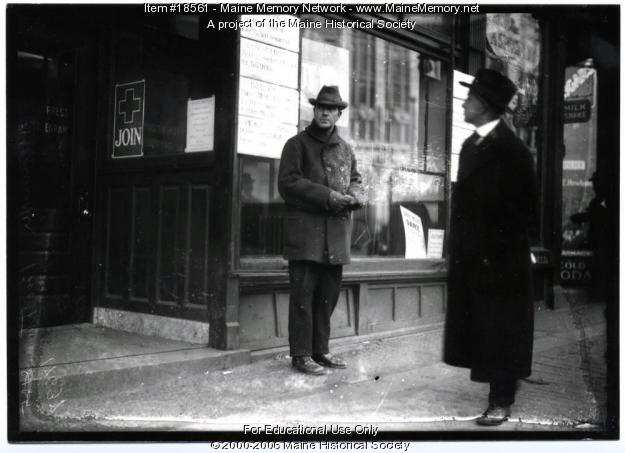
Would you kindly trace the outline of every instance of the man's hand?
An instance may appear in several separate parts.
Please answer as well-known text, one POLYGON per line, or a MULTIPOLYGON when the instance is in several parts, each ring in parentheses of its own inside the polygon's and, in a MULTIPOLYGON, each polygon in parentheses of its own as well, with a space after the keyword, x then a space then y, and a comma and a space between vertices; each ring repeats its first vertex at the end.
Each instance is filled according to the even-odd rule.
POLYGON ((353 199, 352 200, 349 205, 349 209, 352 210, 354 210, 362 208, 364 205, 363 201, 360 200, 356 197, 351 195, 347 195, 349 196, 353 199))
POLYGON ((331 191, 328 201, 328 206, 330 211, 337 213, 346 209, 353 203, 356 201, 355 198, 349 195, 344 195, 340 193, 335 191, 331 191))

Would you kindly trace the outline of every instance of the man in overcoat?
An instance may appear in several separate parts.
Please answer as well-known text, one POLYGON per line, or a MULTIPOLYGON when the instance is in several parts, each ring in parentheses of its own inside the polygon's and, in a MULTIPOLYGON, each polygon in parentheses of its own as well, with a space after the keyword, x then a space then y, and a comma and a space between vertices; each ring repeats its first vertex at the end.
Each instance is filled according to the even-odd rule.
POLYGON ((285 225, 284 257, 289 261, 290 294, 289 315, 289 344, 293 367, 302 372, 315 375, 325 374, 326 368, 346 368, 346 363, 342 359, 329 353, 330 319, 339 297, 343 265, 350 262, 352 220, 351 211, 360 208, 364 203, 361 180, 353 150, 338 134, 336 124, 347 104, 342 100, 337 86, 323 86, 316 98, 308 99, 314 107, 314 119, 308 127, 287 141, 281 156, 278 180, 278 189, 287 206, 285 225))
POLYGON ((470 368, 470 380, 490 383, 488 409, 476 420, 479 425, 498 425, 509 418, 515 398, 517 381, 531 374, 533 339, 533 314, 530 243, 537 233, 537 192, 533 158, 524 144, 501 118, 517 89, 513 82, 496 71, 481 69, 471 84, 462 83, 469 88, 469 95, 463 105, 465 120, 476 127, 476 132, 464 142, 461 150, 457 181, 452 193, 447 317, 444 340, 444 362, 454 366, 470 368))

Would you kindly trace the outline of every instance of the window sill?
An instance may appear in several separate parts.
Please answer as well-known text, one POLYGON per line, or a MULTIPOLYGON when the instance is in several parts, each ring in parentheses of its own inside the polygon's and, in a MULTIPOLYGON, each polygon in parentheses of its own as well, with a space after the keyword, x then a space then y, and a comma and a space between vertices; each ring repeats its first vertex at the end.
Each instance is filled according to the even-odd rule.
MULTIPOLYGON (((350 265, 345 265, 343 281, 347 283, 373 282, 380 281, 406 281, 441 280, 447 278, 447 270, 446 261, 442 259, 415 259, 393 258, 360 258, 354 257, 350 265)), ((288 285, 288 262, 280 257, 266 257, 264 258, 242 258, 239 272, 234 272, 232 276, 239 277, 242 286, 249 287, 268 285, 288 285)))

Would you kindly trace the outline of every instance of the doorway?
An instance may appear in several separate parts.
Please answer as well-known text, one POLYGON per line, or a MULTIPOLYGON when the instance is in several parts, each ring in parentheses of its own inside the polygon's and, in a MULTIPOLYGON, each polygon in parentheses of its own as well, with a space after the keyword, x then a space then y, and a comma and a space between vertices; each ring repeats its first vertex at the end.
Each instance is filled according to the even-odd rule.
POLYGON ((87 34, 74 31, 75 27, 64 26, 52 18, 38 19, 28 14, 14 13, 8 34, 7 51, 7 111, 8 115, 7 180, 9 263, 9 278, 14 279, 18 305, 19 328, 36 328, 90 321, 91 241, 92 213, 90 203, 93 185, 95 102, 95 48, 87 34))

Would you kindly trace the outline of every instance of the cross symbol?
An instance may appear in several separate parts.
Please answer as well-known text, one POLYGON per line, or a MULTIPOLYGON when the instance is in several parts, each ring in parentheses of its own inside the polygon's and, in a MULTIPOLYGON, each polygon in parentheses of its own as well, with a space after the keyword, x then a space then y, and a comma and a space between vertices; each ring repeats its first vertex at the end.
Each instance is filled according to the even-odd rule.
POLYGON ((134 88, 129 88, 125 90, 125 94, 124 99, 119 101, 118 106, 118 114, 123 115, 123 120, 124 124, 132 124, 134 121, 134 112, 140 112, 141 108, 141 98, 136 98, 134 95, 134 88), (131 121, 127 121, 128 114, 131 118, 131 121))

